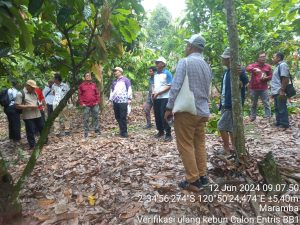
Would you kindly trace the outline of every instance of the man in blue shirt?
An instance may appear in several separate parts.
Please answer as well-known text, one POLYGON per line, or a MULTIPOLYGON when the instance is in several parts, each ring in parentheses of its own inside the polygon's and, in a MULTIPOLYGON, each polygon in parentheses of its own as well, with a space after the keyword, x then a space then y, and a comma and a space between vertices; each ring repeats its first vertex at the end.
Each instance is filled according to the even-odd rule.
POLYGON ((166 59, 163 57, 159 57, 155 62, 157 68, 157 72, 154 76, 154 86, 152 96, 154 107, 155 120, 158 133, 154 137, 159 138, 165 135, 164 140, 167 141, 171 141, 172 139, 171 132, 171 128, 168 124, 167 122, 164 118, 164 114, 166 110, 166 106, 168 101, 170 88, 171 88, 172 78, 172 74, 165 68, 166 66, 166 59))
MULTIPOLYGON (((220 132, 223 142, 224 154, 230 154, 234 150, 230 148, 230 137, 232 142, 233 138, 232 137, 233 128, 232 109, 231 89, 230 66, 230 48, 226 48, 221 56, 223 65, 227 67, 224 73, 222 78, 221 91, 221 100, 220 105, 221 113, 221 117, 218 123, 218 128, 220 132)), ((240 72, 241 90, 241 100, 242 100, 241 104, 243 105, 245 99, 245 95, 246 85, 248 82, 248 78, 246 74, 244 69, 239 68, 240 72)), ((233 147, 235 145, 232 143, 233 147)))
POLYGON ((153 66, 149 68, 149 77, 150 75, 149 82, 149 90, 146 102, 145 101, 143 109, 145 113, 147 123, 144 129, 148 129, 152 127, 151 120, 151 109, 153 105, 152 95, 152 91, 154 84, 154 75, 157 70, 155 66, 153 66))
POLYGON ((284 130, 290 127, 289 122, 287 104, 287 99, 285 91, 286 87, 289 83, 290 75, 289 69, 287 64, 284 60, 284 54, 280 52, 276 52, 278 53, 274 54, 272 60, 274 65, 276 65, 272 79, 271 84, 271 95, 274 97, 275 115, 276 119, 275 126, 284 130))

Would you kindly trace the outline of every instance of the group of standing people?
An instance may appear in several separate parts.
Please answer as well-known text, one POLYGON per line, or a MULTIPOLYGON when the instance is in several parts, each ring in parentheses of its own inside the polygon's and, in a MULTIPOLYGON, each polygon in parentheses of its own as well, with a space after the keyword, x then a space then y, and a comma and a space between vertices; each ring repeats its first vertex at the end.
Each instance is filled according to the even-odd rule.
MULTIPOLYGON (((44 126, 46 119, 45 113, 49 117, 53 111, 57 106, 69 89, 68 85, 62 82, 62 78, 59 74, 55 74, 54 79, 49 81, 47 86, 42 90, 39 88, 34 80, 29 80, 25 83, 25 87, 19 91, 17 85, 18 87, 18 83, 12 82, 12 88, 8 89, 9 102, 9 106, 4 108, 4 112, 6 113, 8 119, 9 135, 10 139, 16 142, 20 141, 21 137, 21 118, 23 119, 25 126, 26 136, 30 150, 36 145, 35 135, 39 133, 40 134, 44 126)), ((54 130, 56 133, 59 132, 59 128, 58 121, 55 121, 54 126, 54 130)), ((68 126, 64 125, 65 129, 67 130, 68 126)), ((59 115, 63 117, 63 114, 59 115)))
MULTIPOLYGON (((147 123, 145 128, 151 128, 151 108, 153 107, 157 132, 155 138, 162 138, 166 141, 172 141, 171 129, 169 121, 174 121, 177 147, 181 157, 186 173, 186 179, 179 183, 179 187, 184 189, 191 188, 200 188, 208 184, 207 169, 207 156, 205 146, 205 124, 209 118, 209 101, 212 73, 210 66, 204 59, 203 54, 205 46, 205 39, 196 33, 186 40, 185 57, 178 62, 175 75, 173 80, 171 72, 166 69, 167 62, 165 58, 159 57, 155 62, 156 66, 149 67, 149 93, 144 107, 147 123), (183 108, 184 101, 191 103, 190 109, 183 108), (189 98, 184 100, 185 96, 192 96, 189 98), (187 88, 183 87, 187 81, 187 88)), ((43 93, 39 92, 35 81, 28 80, 23 90, 18 92, 15 82, 9 92, 11 102, 5 110, 9 123, 9 138, 16 141, 20 141, 20 114, 16 112, 22 109, 22 117, 25 123, 26 135, 30 148, 34 148, 36 131, 41 132, 45 121, 44 110, 46 109, 49 117, 70 89, 68 85, 63 82, 60 74, 55 74, 54 79, 48 82, 48 86, 44 88, 43 93)), ((238 67, 238 75, 241 82, 240 88, 241 92, 241 104, 244 105, 246 87, 248 83, 246 71, 251 74, 250 89, 252 100, 251 113, 250 117, 253 122, 256 118, 256 113, 258 98, 260 97, 264 105, 266 118, 271 118, 271 110, 269 101, 268 82, 271 81, 271 94, 275 101, 276 126, 283 128, 289 128, 289 123, 286 102, 285 89, 289 81, 290 76, 287 64, 283 61, 284 55, 279 52, 273 55, 273 62, 276 66, 273 74, 270 65, 266 63, 266 53, 260 52, 256 62, 247 66, 246 70, 238 67)), ((224 154, 232 154, 234 150, 234 142, 230 148, 230 140, 232 136, 233 128, 230 73, 230 49, 226 48, 221 56, 222 64, 227 67, 222 77, 220 105, 221 115, 218 126, 223 142, 224 154)), ((127 121, 128 112, 132 99, 132 89, 130 80, 123 75, 123 70, 120 66, 113 69, 115 78, 112 83, 109 96, 120 131, 119 136, 128 138, 127 121)), ((99 112, 100 94, 96 85, 92 80, 91 73, 85 73, 84 80, 78 90, 79 103, 84 108, 83 112, 84 136, 88 138, 89 130, 89 115, 93 116, 93 129, 96 134, 100 134, 99 120, 98 116, 99 112)), ((59 136, 61 130, 59 124, 61 118, 64 123, 64 135, 70 135, 70 114, 67 106, 60 114, 54 125, 54 132, 59 136)))
MULTIPOLYGON (((170 87, 162 89, 169 91, 166 107, 163 109, 164 113, 164 123, 174 116, 174 127, 176 138, 177 148, 180 154, 186 173, 186 179, 179 183, 179 187, 184 189, 193 188, 200 188, 208 184, 205 143, 205 124, 209 117, 209 109, 208 105, 212 75, 210 67, 205 61, 203 57, 203 52, 205 45, 205 39, 199 35, 193 35, 190 39, 186 40, 187 44, 185 49, 186 57, 178 62, 176 69, 176 73, 172 84, 167 82, 170 87), (185 100, 194 102, 193 110, 188 109, 179 110, 175 108, 177 98, 181 95, 181 89, 185 90, 183 96, 192 93, 192 97, 185 100), (188 90, 184 89, 185 77, 188 76, 188 90)), ((268 81, 271 81, 271 86, 270 95, 274 98, 276 127, 287 129, 289 127, 289 123, 287 107, 287 99, 285 91, 290 79, 290 75, 287 63, 283 61, 284 56, 280 51, 273 55, 272 62, 276 67, 272 74, 272 67, 266 63, 266 52, 260 52, 256 62, 247 66, 246 70, 240 66, 237 69, 240 82, 241 105, 243 105, 246 97, 246 90, 249 80, 246 74, 246 71, 251 74, 250 84, 249 88, 252 99, 250 118, 251 122, 255 121, 257 108, 258 98, 260 97, 263 103, 265 111, 264 117, 270 122, 271 114, 271 109, 269 99, 268 81)), ((220 132, 223 143, 223 154, 227 155, 234 154, 234 145, 232 136, 233 130, 231 82, 230 73, 230 59, 231 57, 230 48, 226 48, 221 56, 222 64, 227 68, 222 77, 220 103, 221 117, 218 123, 218 128, 220 132)), ((151 94, 151 89, 144 107, 146 115, 147 124, 145 128, 151 128, 151 123, 149 118, 151 106, 150 98, 151 94)), ((155 84, 155 75, 153 75, 150 67, 150 85, 155 84)), ((157 126, 159 136, 163 134, 161 127, 157 126)), ((159 118, 154 108, 155 121, 159 118)), ((152 97, 155 108, 155 91, 152 97)))

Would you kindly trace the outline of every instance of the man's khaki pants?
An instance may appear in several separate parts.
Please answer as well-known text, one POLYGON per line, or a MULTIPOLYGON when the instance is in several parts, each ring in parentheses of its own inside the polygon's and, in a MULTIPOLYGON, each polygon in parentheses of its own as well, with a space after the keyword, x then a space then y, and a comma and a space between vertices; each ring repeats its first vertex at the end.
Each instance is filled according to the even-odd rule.
POLYGON ((193 115, 189 113, 183 112, 175 113, 174 127, 176 136, 177 147, 182 159, 186 172, 186 180, 191 183, 196 181, 201 176, 207 175, 207 156, 205 148, 205 122, 208 121, 208 117, 204 117, 193 115))
MULTIPOLYGON (((59 134, 63 129, 60 127, 64 127, 64 130, 66 132, 70 132, 71 123, 70 121, 71 111, 72 105, 66 105, 64 109, 60 112, 59 116, 55 119, 54 124, 54 132, 55 134, 59 134)), ((57 106, 58 105, 53 105, 53 109, 54 111, 57 106)))

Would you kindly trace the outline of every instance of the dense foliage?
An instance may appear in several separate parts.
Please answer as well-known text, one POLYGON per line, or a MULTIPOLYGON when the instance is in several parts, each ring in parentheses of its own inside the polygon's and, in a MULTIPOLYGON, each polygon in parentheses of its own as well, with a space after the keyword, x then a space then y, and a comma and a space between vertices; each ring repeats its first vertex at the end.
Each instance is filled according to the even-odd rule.
MULTIPOLYGON (((107 91, 113 78, 111 70, 115 65, 123 67, 126 75, 132 80, 135 90, 145 90, 147 85, 147 68, 153 64, 153 60, 159 56, 164 56, 168 61, 168 68, 174 72, 178 59, 183 56, 184 40, 192 34, 200 32, 207 39, 207 47, 204 54, 214 70, 216 87, 218 85, 222 71, 219 56, 228 44, 225 14, 222 0, 186 0, 186 15, 182 21, 174 20, 166 7, 159 5, 144 18, 144 11, 139 0, 124 1, 110 0, 43 1, 39 0, 16 1, 0 0, 0 30, 1 34, 0 41, 0 71, 1 87, 6 86, 8 80, 15 79, 22 81, 34 77, 41 86, 57 71, 61 72, 69 82, 72 63, 79 63, 86 54, 88 44, 92 51, 88 55, 87 61, 83 64, 78 72, 81 74, 85 71, 90 70, 95 63, 103 65, 104 86, 107 91), (98 13, 96 23, 98 23, 92 41, 88 40, 96 13, 98 13), (68 39, 64 34, 67 30, 69 34, 68 39), (71 50, 74 56, 72 60, 70 56, 71 50)), ((269 53, 269 58, 276 51, 283 51, 287 56, 287 62, 294 64, 293 68, 298 69, 298 57, 293 57, 293 53, 299 51, 299 41, 300 27, 299 23, 300 3, 296 0, 256 1, 240 0, 235 2, 237 8, 240 54, 241 64, 246 65, 256 59, 257 52, 262 50, 269 53)))

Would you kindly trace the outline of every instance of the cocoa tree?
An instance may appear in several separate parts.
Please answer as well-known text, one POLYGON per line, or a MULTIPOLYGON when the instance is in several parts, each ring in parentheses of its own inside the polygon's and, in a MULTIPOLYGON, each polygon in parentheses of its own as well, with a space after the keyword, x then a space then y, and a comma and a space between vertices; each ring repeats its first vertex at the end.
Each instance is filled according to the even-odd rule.
MULTIPOLYGON (((38 141, 22 174, 15 185, 10 174, 9 174, 3 157, 0 158, 0 176, 1 180, 0 193, 0 221, 11 218, 21 213, 21 206, 19 202, 19 194, 34 168, 38 158, 41 153, 48 136, 51 127, 55 119, 65 107, 68 101, 77 89, 80 82, 80 75, 83 71, 90 70, 92 66, 96 63, 100 64, 105 62, 108 57, 114 57, 122 53, 123 45, 127 43, 129 44, 136 39, 140 27, 138 21, 143 11, 143 9, 137 0, 133 0, 124 2, 117 1, 79 0, 70 1, 66 0, 50 1, 30 0, 27 6, 30 13, 23 11, 28 14, 24 18, 36 17, 41 20, 36 20, 34 40, 36 44, 35 55, 30 56, 34 58, 37 54, 45 60, 52 59, 53 70, 60 71, 70 83, 70 89, 53 113, 47 120, 38 141)), ((21 8, 21 6, 14 3, 15 8, 21 8)))

